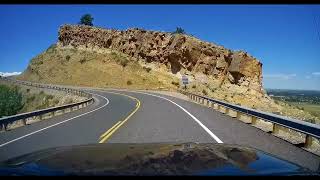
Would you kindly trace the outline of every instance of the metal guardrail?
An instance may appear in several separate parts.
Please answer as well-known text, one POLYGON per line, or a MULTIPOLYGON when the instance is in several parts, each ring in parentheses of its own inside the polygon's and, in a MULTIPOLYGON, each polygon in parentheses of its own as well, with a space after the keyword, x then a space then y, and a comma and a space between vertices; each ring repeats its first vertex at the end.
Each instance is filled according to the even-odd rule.
POLYGON ((75 107, 78 109, 84 107, 88 105, 94 101, 91 94, 81 91, 82 90, 73 89, 62 87, 51 85, 42 84, 23 81, 12 79, 0 76, 0 79, 6 81, 17 84, 36 87, 41 88, 52 89, 61 91, 65 91, 65 92, 84 97, 87 97, 87 99, 80 102, 74 103, 69 104, 45 109, 24 113, 11 116, 0 118, 0 127, 2 127, 2 129, 7 130, 7 126, 12 123, 16 121, 22 120, 24 125, 27 125, 27 119, 32 117, 36 117, 39 116, 41 120, 42 115, 44 115, 50 113, 54 116, 55 112, 63 110, 64 114, 66 109, 70 109, 71 112, 75 107))
MULTIPOLYGON (((305 143, 305 147, 311 145, 313 140, 315 139, 312 138, 320 139, 320 126, 312 123, 285 117, 274 114, 269 113, 249 108, 243 107, 229 103, 214 99, 208 97, 195 94, 183 91, 182 93, 188 96, 189 98, 193 100, 198 101, 202 100, 204 104, 204 100, 211 103, 218 105, 217 109, 219 109, 219 106, 223 106, 226 110, 230 109, 236 112, 237 113, 241 113, 247 115, 252 118, 252 122, 257 120, 258 119, 264 120, 273 124, 273 132, 275 128, 274 127, 279 126, 294 130, 298 132, 302 133, 306 135, 305 143)), ((239 117, 239 114, 237 114, 236 117, 239 117)))

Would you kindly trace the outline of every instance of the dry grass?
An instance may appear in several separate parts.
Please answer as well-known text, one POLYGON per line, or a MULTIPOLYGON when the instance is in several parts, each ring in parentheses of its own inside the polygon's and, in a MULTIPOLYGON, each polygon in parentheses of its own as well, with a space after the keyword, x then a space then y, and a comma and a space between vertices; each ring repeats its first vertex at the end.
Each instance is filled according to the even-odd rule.
POLYGON ((170 82, 174 81, 178 81, 178 79, 167 74, 156 71, 146 71, 137 61, 130 59, 125 55, 121 53, 113 51, 112 53, 98 53, 82 50, 70 49, 51 47, 51 49, 33 59, 28 69, 23 74, 18 77, 18 79, 68 85, 73 85, 97 87, 125 88, 136 89, 159 89, 160 87, 173 90, 178 88, 170 82), (126 83, 131 80, 131 83, 126 83))

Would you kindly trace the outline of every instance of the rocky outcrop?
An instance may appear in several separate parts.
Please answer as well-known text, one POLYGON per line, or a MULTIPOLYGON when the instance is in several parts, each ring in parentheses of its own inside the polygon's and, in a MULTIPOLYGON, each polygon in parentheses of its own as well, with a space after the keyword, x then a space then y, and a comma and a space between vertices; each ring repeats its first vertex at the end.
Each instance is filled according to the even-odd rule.
POLYGON ((59 42, 57 43, 59 47, 72 46, 77 48, 100 49, 112 49, 117 50, 137 59, 143 59, 147 62, 156 62, 164 64, 175 74, 183 69, 195 73, 201 73, 212 77, 221 81, 221 84, 229 83, 247 87, 262 93, 262 65, 258 60, 244 52, 235 52, 215 44, 201 41, 191 36, 180 34, 172 34, 163 32, 151 31, 135 28, 123 31, 108 29, 103 29, 89 26, 77 25, 62 25, 59 31, 59 42))

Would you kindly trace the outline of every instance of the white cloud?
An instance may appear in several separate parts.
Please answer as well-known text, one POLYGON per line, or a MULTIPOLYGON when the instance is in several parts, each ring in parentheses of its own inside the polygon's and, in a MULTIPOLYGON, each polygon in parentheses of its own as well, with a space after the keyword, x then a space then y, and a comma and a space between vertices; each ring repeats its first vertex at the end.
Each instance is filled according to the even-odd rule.
POLYGON ((316 76, 320 76, 320 72, 313 72, 312 75, 316 76))
POLYGON ((311 76, 308 75, 304 77, 307 79, 311 79, 311 76))
POLYGON ((5 76, 5 77, 9 76, 18 75, 22 73, 20 72, 0 72, 0 76, 5 76))
POLYGON ((296 74, 267 74, 263 76, 266 78, 275 79, 284 80, 288 80, 293 78, 297 76, 296 74))

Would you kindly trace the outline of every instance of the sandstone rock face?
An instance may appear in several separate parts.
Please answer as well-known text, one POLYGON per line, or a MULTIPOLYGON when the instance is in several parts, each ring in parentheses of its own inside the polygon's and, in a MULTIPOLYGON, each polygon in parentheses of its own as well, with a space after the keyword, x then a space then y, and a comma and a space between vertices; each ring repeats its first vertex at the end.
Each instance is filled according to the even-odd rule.
POLYGON ((174 75, 183 69, 195 73, 202 73, 208 76, 221 80, 221 84, 229 83, 247 87, 261 93, 263 92, 262 83, 262 65, 258 60, 244 52, 235 52, 215 44, 201 41, 191 36, 180 34, 172 34, 163 32, 151 31, 135 28, 122 31, 118 30, 104 29, 89 26, 79 25, 62 25, 59 31, 59 42, 56 44, 61 47, 68 46, 72 46, 76 48, 101 49, 112 49, 120 51, 132 57, 139 59, 143 59, 147 62, 155 62, 165 64, 174 75))

